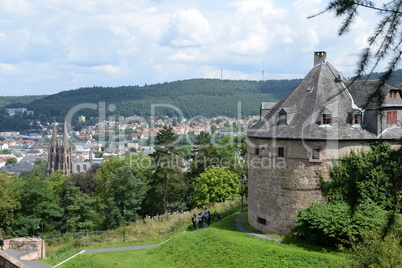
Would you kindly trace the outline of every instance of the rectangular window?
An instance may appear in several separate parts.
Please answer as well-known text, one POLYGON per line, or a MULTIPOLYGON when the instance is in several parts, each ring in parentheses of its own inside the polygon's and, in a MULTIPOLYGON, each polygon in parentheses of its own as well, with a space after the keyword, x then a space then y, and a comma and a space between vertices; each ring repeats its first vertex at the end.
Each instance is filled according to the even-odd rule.
POLYGON ((362 119, 362 115, 360 114, 356 114, 354 115, 353 124, 359 124, 360 126, 362 119))
POLYGON ((260 153, 260 148, 255 148, 255 155, 259 155, 260 153))
POLYGON ((331 114, 322 114, 322 124, 331 124, 331 114))
POLYGON ((285 154, 284 147, 278 147, 277 150, 277 157, 279 157, 284 158, 285 156, 285 154))
POLYGON ((396 90, 390 90, 389 93, 389 99, 396 99, 398 94, 398 91, 396 90))
POLYGON ((313 149, 312 152, 312 159, 319 160, 320 158, 320 149, 313 149))
POLYGON ((397 111, 387 111, 387 121, 386 125, 396 125, 398 120, 398 116, 397 111))
POLYGON ((260 217, 257 217, 257 221, 259 224, 266 225, 266 220, 260 217))

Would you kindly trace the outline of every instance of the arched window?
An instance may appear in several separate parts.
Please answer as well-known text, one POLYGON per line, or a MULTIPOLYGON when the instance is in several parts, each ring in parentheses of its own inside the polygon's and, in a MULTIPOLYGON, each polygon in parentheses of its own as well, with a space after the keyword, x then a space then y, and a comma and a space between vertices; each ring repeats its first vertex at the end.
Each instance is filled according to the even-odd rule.
POLYGON ((321 117, 321 124, 325 125, 329 125, 332 124, 332 116, 329 110, 327 109, 326 109, 322 112, 321 117))
POLYGON ((278 125, 287 125, 287 114, 285 110, 283 109, 279 112, 279 116, 278 125))

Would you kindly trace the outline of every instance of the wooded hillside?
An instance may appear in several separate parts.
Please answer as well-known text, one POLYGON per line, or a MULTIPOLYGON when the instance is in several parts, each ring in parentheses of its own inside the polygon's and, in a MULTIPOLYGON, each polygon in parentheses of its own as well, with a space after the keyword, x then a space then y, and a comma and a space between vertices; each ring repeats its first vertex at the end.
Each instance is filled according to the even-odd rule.
MULTIPOLYGON (((124 116, 151 116, 151 104, 165 104, 172 105, 181 110, 185 117, 201 116, 210 117, 221 115, 233 117, 238 115, 237 103, 241 101, 242 109, 242 115, 259 115, 259 103, 265 101, 277 101, 281 99, 301 81, 300 79, 288 80, 246 81, 238 81, 211 79, 193 79, 160 84, 140 86, 100 87, 83 88, 67 91, 37 99, 23 106, 35 112, 35 117, 41 120, 50 120, 53 116, 63 118, 71 108, 79 104, 105 102, 107 115, 118 114, 124 116), (115 112, 108 109, 110 104, 117 106, 115 112)), ((162 114, 170 116, 178 116, 172 108, 155 109, 156 114, 162 114)), ((83 110, 79 113, 89 116, 97 116, 98 112, 93 110, 83 110)), ((18 105, 14 103, 12 107, 18 105)))

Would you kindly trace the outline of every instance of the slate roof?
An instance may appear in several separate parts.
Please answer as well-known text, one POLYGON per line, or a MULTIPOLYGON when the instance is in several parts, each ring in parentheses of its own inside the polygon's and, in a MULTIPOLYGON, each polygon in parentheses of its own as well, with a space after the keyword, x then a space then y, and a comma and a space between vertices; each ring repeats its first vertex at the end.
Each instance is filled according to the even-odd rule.
MULTIPOLYGON (((352 84, 342 78, 341 74, 327 61, 322 61, 315 66, 298 85, 252 128, 247 133, 248 137, 291 139, 332 140, 367 140, 378 139, 377 134, 364 129, 360 125, 356 126, 351 124, 351 117, 354 112, 363 110, 363 105, 367 103, 367 95, 376 88, 376 82, 369 82, 357 81, 352 84), (321 120, 322 114, 330 112, 332 120, 331 124, 325 125, 321 124, 321 120), (287 114, 287 125, 280 125, 279 114, 282 110, 287 114)), ((402 137, 402 129, 398 127, 391 129, 387 130, 387 135, 382 137, 392 139, 402 137)), ((382 89, 384 93, 389 91, 390 88, 397 89, 387 83, 382 89)), ((379 108, 366 106, 364 109, 373 108, 379 108)))
POLYGON ((30 171, 31 169, 32 171, 33 166, 34 165, 27 161, 20 161, 20 162, 2 167, 1 169, 0 167, 0 172, 20 172, 26 170, 30 171))
POLYGON ((370 80, 368 81, 355 81, 352 83, 345 83, 355 102, 358 106, 367 109, 378 109, 378 105, 381 104, 383 108, 386 104, 381 101, 385 99, 390 89, 395 90, 401 92, 401 89, 387 83, 384 84, 378 92, 380 94, 375 94, 375 91, 377 91, 379 80, 370 80))

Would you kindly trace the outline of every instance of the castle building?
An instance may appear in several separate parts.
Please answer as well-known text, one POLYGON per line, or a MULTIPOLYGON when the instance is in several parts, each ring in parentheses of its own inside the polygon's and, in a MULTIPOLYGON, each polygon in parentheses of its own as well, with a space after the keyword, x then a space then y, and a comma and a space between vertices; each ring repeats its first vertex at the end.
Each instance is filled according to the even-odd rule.
POLYGON ((73 173, 72 156, 72 151, 71 146, 68 140, 67 124, 68 123, 64 122, 64 127, 62 141, 57 141, 57 130, 56 123, 54 123, 53 128, 52 141, 49 148, 48 157, 48 176, 52 175, 56 170, 62 170, 64 175, 70 175, 73 173))
POLYGON ((314 52, 314 67, 299 84, 286 97, 276 104, 270 103, 262 103, 260 121, 248 131, 249 185, 249 222, 255 229, 269 233, 290 234, 298 210, 305 208, 312 202, 326 202, 320 190, 320 178, 329 179, 328 171, 331 166, 336 165, 338 160, 352 151, 368 150, 371 143, 380 140, 387 141, 396 146, 396 139, 402 136, 401 120, 402 116, 402 107, 401 90, 387 83, 380 88, 377 81, 360 81, 348 82, 326 59, 326 51, 314 52))

